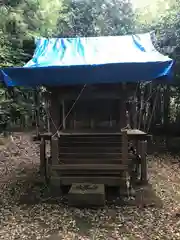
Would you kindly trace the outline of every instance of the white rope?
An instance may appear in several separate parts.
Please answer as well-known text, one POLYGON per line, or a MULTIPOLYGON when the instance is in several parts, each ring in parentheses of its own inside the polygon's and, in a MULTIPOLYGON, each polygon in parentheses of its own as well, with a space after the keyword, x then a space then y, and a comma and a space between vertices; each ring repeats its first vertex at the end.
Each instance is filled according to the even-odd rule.
MULTIPOLYGON (((77 102, 81 96, 83 92, 87 85, 86 83, 81 90, 79 94, 76 99, 72 105, 72 106, 64 118, 62 122, 66 120, 70 113, 71 113, 77 102)), ((54 123, 54 125, 56 129, 56 133, 54 133, 52 137, 53 137, 57 134, 59 138, 60 136, 59 131, 61 128, 63 124, 63 123, 57 128, 55 125, 54 123)), ((50 115, 51 119, 52 119, 52 118, 50 115)))
POLYGON ((58 129, 56 125, 53 120, 53 119, 50 114, 47 108, 45 108, 46 113, 52 122, 54 127, 56 130, 57 132, 58 129))

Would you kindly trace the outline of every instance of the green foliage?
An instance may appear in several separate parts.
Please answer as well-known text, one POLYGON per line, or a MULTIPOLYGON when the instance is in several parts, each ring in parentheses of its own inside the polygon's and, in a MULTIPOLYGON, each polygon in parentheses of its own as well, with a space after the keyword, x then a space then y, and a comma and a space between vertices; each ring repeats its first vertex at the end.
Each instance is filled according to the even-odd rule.
POLYGON ((96 36, 105 35, 103 36, 110 35, 122 35, 132 33, 134 29, 134 16, 132 8, 130 1, 124 0, 81 0, 75 1, 66 1, 66 6, 65 10, 66 10, 64 21, 63 22, 61 17, 59 20, 58 25, 59 36, 69 36, 67 37, 76 36, 96 36))
POLYGON ((137 12, 137 21, 136 19, 137 27, 137 31, 148 31, 155 30, 158 50, 165 54, 170 55, 176 62, 174 70, 174 74, 175 72, 174 78, 176 86, 172 87, 169 93, 171 97, 170 108, 170 115, 173 121, 179 124, 180 116, 180 66, 180 20, 179 16, 180 6, 180 0, 167 0, 166 2, 161 0, 153 0, 148 9, 147 6, 145 12, 143 8, 137 12), (153 4, 153 2, 157 2, 160 4, 153 4), (153 7, 155 8, 153 11, 153 7))
MULTIPOLYGON (((55 0, 50 1, 46 0, 9 0, 5 3, 1 3, 0 8, 0 67, 22 65, 31 58, 34 50, 34 37, 61 37, 84 36, 115 35, 131 33, 134 31, 134 16, 131 4, 128 0, 55 0)), ((1 115, 5 114, 11 117, 11 119, 15 118, 18 114, 25 114, 32 115, 33 97, 29 97, 29 92, 21 88, 12 90, 10 95, 8 92, 3 86, 0 86, 0 103, 1 115)))
MULTIPOLYGON (((180 0, 152 0, 149 5, 139 8, 134 13, 130 0, 41 0, 9 0, 5 3, 1 3, 0 8, 0 67, 22 65, 31 58, 34 50, 34 37, 64 37, 87 36, 114 35, 119 35, 130 34, 134 32, 143 32, 155 30, 157 38, 157 45, 160 51, 166 54, 170 54, 177 61, 176 70, 176 80, 179 81, 180 72, 179 68, 180 60, 180 20, 179 16, 180 4, 180 0)), ((33 99, 31 92, 23 89, 14 89, 13 95, 8 95, 6 89, 0 85, 0 108, 7 111, 11 116, 17 112, 30 115, 32 111, 33 99), (11 102, 13 98, 13 104, 11 102)))

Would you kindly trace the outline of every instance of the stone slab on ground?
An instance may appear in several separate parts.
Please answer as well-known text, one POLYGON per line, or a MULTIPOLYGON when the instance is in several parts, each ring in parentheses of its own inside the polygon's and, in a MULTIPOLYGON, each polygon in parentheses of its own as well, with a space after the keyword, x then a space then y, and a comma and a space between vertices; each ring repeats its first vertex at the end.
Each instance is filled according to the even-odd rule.
POLYGON ((94 206, 92 207, 98 206, 98 207, 106 205, 105 204, 105 188, 104 184, 95 184, 85 183, 81 184, 77 183, 73 183, 71 187, 68 194, 68 204, 71 206, 81 207, 85 207, 94 206))

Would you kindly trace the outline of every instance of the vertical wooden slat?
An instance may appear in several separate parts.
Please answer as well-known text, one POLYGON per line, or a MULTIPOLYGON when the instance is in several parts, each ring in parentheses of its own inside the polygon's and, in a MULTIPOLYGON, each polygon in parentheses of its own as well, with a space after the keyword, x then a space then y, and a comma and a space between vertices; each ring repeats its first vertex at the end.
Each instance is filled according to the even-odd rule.
POLYGON ((45 141, 43 137, 41 138, 40 149, 40 175, 43 176, 45 172, 44 169, 45 171, 45 162, 46 156, 45 152, 46 150, 45 145, 45 141))
POLYGON ((66 121, 65 116, 66 118, 65 114, 66 110, 65 112, 65 102, 66 101, 62 100, 62 123, 64 131, 66 128, 66 121))
POLYGON ((121 94, 120 111, 120 127, 121 129, 127 126, 126 111, 126 100, 127 96, 126 89, 126 84, 122 84, 121 94))
POLYGON ((57 139, 57 137, 52 137, 51 144, 51 151, 52 161, 52 165, 54 165, 58 164, 59 149, 58 137, 57 139))
MULTIPOLYGON (((127 130, 122 130, 122 164, 127 164, 128 154, 128 141, 127 130)), ((125 196, 128 194, 128 188, 126 178, 127 180, 127 171, 122 171, 121 177, 124 179, 120 187, 120 194, 125 196)))
POLYGON ((51 123, 51 130, 52 134, 54 134, 58 131, 56 130, 61 130, 59 129, 60 125, 60 106, 58 96, 58 89, 54 88, 51 88, 50 91, 51 91, 50 102, 50 107, 51 123))
POLYGON ((35 115, 36 129, 36 136, 39 136, 40 126, 40 114, 39 110, 40 106, 39 97, 39 92, 38 87, 35 91, 34 89, 34 95, 35 109, 35 115))
MULTIPOLYGON (((51 191, 53 196, 58 196, 60 193, 60 181, 58 173, 57 174, 56 170, 52 170, 54 171, 51 171, 51 177, 52 177, 50 181, 51 187, 51 191)), ((52 161, 52 165, 58 165, 59 149, 59 139, 56 137, 52 137, 51 142, 51 153, 52 161)))
POLYGON ((147 141, 141 141, 140 144, 141 160, 141 183, 143 184, 147 184, 148 180, 147 171, 147 160, 146 156, 147 146, 147 141))
POLYGON ((46 114, 47 128, 47 129, 49 133, 51 132, 50 123, 51 121, 49 112, 50 106, 50 101, 51 103, 50 98, 48 90, 47 92, 44 92, 43 95, 45 103, 46 114))
POLYGON ((76 117, 76 111, 74 111, 73 118, 73 127, 75 130, 77 126, 76 117))
POLYGON ((127 130, 122 130, 122 158, 123 164, 126 164, 128 157, 128 141, 127 130))
POLYGON ((135 129, 137 129, 137 108, 136 103, 137 105, 136 97, 134 97, 132 104, 132 127, 135 129))

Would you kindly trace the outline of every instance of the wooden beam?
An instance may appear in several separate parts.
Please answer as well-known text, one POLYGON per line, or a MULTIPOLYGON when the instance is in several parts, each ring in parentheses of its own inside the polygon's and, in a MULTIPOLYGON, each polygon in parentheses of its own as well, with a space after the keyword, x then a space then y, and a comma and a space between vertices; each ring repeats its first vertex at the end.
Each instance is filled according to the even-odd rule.
POLYGON ((40 149, 40 174, 42 177, 45 173, 45 166, 46 156, 45 152, 46 150, 45 143, 45 139, 43 138, 41 138, 40 149))
POLYGON ((132 122, 132 128, 137 129, 137 101, 135 96, 133 100, 131 107, 132 105, 132 118, 131 116, 132 122))
MULTIPOLYGON (((51 173, 51 177, 50 181, 51 191, 53 196, 59 196, 61 192, 60 189, 60 179, 56 178, 58 177, 57 171, 54 170, 54 172, 52 169, 51 173)), ((58 138, 54 137, 52 137, 51 144, 51 153, 52 161, 52 165, 56 165, 59 164, 59 143, 58 138)))
POLYGON ((127 130, 122 130, 122 160, 123 164, 125 164, 128 158, 128 141, 127 130))
POLYGON ((52 165, 52 170, 56 170, 65 171, 71 171, 75 170, 84 171, 82 170, 97 171, 99 170, 104 171, 111 171, 111 170, 115 171, 119 171, 126 170, 128 169, 128 165, 116 164, 88 164, 84 163, 86 164, 66 164, 52 165))
POLYGON ((66 114, 65 107, 65 102, 63 98, 62 103, 62 120, 63 130, 67 129, 66 128, 66 120, 65 117, 66 119, 66 115, 65 112, 66 114))
POLYGON ((54 165, 58 164, 59 150, 59 139, 55 137, 52 137, 51 144, 51 153, 52 161, 52 165, 54 165))
POLYGON ((54 134, 58 131, 56 130, 61 130, 59 129, 60 125, 60 107, 58 95, 58 89, 54 88, 51 88, 50 104, 50 108, 51 124, 51 133, 54 134))
POLYGON ((36 130, 36 136, 38 136, 40 131, 40 113, 39 109, 40 107, 39 94, 40 94, 38 89, 37 87, 34 91, 34 96, 35 110, 35 114, 36 130))
POLYGON ((141 182, 142 184, 146 184, 148 183, 147 168, 147 160, 146 156, 147 148, 147 141, 140 141, 140 147, 141 163, 141 182))
POLYGON ((52 180, 59 180, 61 179, 63 185, 70 185, 74 183, 81 183, 88 182, 96 184, 100 183, 104 184, 108 186, 121 186, 124 182, 125 180, 120 177, 114 176, 105 176, 107 177, 101 176, 82 176, 70 176, 66 175, 68 176, 57 177, 57 178, 52 177, 52 180))
POLYGON ((127 89, 126 88, 126 84, 123 84, 122 87, 120 96, 121 95, 122 97, 120 101, 120 129, 121 129, 127 126, 126 111, 126 99, 127 95, 126 93, 127 89))

